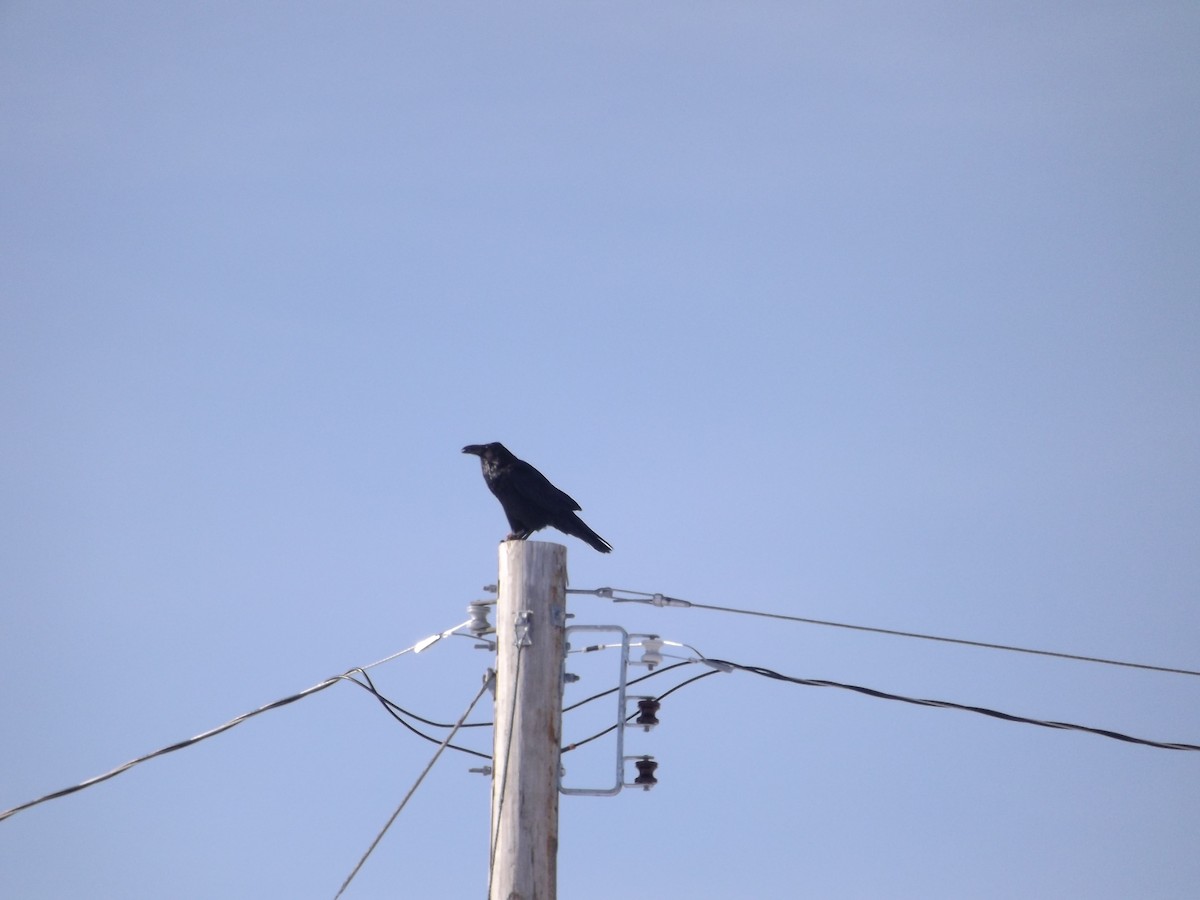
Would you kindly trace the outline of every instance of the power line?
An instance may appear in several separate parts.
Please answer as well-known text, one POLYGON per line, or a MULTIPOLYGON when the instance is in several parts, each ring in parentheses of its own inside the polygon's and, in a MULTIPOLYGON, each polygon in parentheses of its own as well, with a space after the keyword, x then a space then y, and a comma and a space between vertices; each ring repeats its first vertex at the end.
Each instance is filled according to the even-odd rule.
MULTIPOLYGON (((363 683, 350 676, 343 676, 346 680, 366 690, 378 700, 386 712, 413 734, 425 740, 436 744, 440 743, 438 739, 427 734, 416 728, 404 717, 408 716, 432 727, 443 728, 455 728, 453 723, 438 723, 422 717, 403 708, 379 692, 368 675, 364 671, 362 674, 367 683, 363 683)), ((486 753, 449 743, 448 748, 485 759, 492 759, 491 755, 486 753)), ((462 723, 460 728, 489 727, 494 723, 488 722, 462 723)))
POLYGON ((470 620, 457 626, 426 638, 413 645, 367 665, 353 668, 342 674, 328 678, 306 689, 237 716, 217 727, 128 761, 109 771, 76 784, 0 812, 0 822, 17 813, 46 802, 72 794, 108 780, 140 764, 175 751, 189 747, 226 731, 253 717, 292 703, 324 690, 342 680, 347 680, 363 686, 350 676, 355 672, 361 672, 366 678, 366 670, 390 661, 410 652, 418 653, 470 624, 470 620))
POLYGON ((482 683, 479 690, 459 719, 404 797, 397 808, 345 880, 335 896, 335 900, 341 896, 399 815, 456 733, 463 724, 487 689, 493 678, 493 674, 489 671, 482 683))
MULTIPOLYGON (((413 734, 431 743, 440 744, 439 739, 423 732, 411 724, 405 717, 411 718, 435 728, 453 728, 455 723, 440 723, 421 716, 404 708, 381 693, 367 674, 363 672, 364 683, 347 675, 342 677, 373 695, 390 715, 413 734)), ((628 681, 626 686, 630 686, 680 667, 693 664, 699 660, 693 659, 672 664, 628 681)), ((616 692, 620 687, 612 687, 565 707, 562 712, 566 713, 616 692)), ((447 748, 488 760, 492 759, 491 754, 448 743, 447 748)), ((600 733, 575 743, 564 749, 572 749, 611 732, 617 726, 613 726, 600 733)), ((494 723, 490 721, 463 723, 460 728, 492 727, 494 723)), ((683 685, 677 685, 661 695, 660 699, 683 685)))
POLYGON ((1195 670, 1023 647, 1018 646, 837 622, 799 616, 698 603, 667 596, 659 593, 649 593, 606 587, 595 589, 568 589, 568 593, 593 595, 610 599, 614 602, 631 602, 659 606, 703 609, 734 614, 762 617, 785 621, 969 646, 1130 668, 1200 677, 1200 671, 1195 670), (636 595, 618 598, 617 594, 636 595))
MULTIPOLYGON (((922 706, 960 710, 1011 722, 1061 730, 1078 731, 1120 741, 1161 749, 1185 751, 1200 751, 1200 745, 1186 743, 1157 741, 1138 737, 1111 730, 1064 722, 1044 720, 1008 713, 988 708, 949 701, 909 697, 862 686, 820 679, 800 678, 786 675, 764 667, 741 664, 717 658, 701 657, 694 660, 678 663, 629 682, 631 684, 684 665, 702 663, 711 666, 711 670, 680 682, 655 698, 660 701, 672 693, 707 676, 723 671, 739 670, 773 679, 804 686, 838 688, 877 698, 922 706)), ((569 752, 611 732, 620 726, 618 722, 599 732, 579 741, 563 746, 562 752, 569 752)), ((563 710, 568 710, 612 693, 616 688, 596 694, 563 710)), ((635 712, 625 717, 628 722, 639 714, 635 712)))
POLYGON ((107 772, 71 786, 0 812, 0 822, 16 813, 48 801, 60 798, 100 783, 116 776, 139 764, 155 758, 190 746, 228 730, 250 718, 312 695, 337 683, 344 676, 334 676, 300 692, 265 705, 236 717, 221 725, 192 737, 131 760, 107 772))
MULTIPOLYGON (((655 697, 655 701, 660 701, 667 696, 683 687, 709 676, 718 674, 718 669, 711 669, 705 672, 682 681, 663 693, 655 697)), ((619 722, 601 731, 579 741, 574 742, 561 748, 562 753, 572 751, 617 729, 621 723, 619 722)), ((627 722, 637 717, 640 713, 636 711, 626 716, 623 721, 627 722)), ((689 665, 685 661, 666 668, 660 671, 666 671, 681 665, 689 665)), ((589 699, 595 699, 618 689, 614 688, 589 699)), ((647 675, 629 682, 631 684, 651 676, 647 675)), ((658 674, 657 672, 650 675, 658 674)))
MULTIPOLYGON (((658 676, 683 666, 694 664, 694 660, 688 660, 659 668, 652 672, 627 681, 626 686, 631 686, 652 677, 658 676)), ((596 700, 616 692, 621 688, 617 686, 592 695, 582 700, 578 701, 563 708, 564 713, 571 711, 596 700)))
MULTIPOLYGON (((405 709, 379 692, 369 677, 363 673, 366 684, 351 677, 345 679, 372 694, 390 715, 413 734, 434 744, 441 743, 438 739, 421 731, 406 720, 406 716, 435 728, 453 728, 454 724, 436 722, 405 709)), ((700 660, 693 659, 672 664, 628 681, 626 686, 630 686, 680 667, 694 664, 700 660)), ((616 692, 620 687, 612 687, 564 707, 564 714, 616 692)), ((577 748, 615 730, 616 724, 598 733, 564 747, 563 752, 577 748)), ((489 760, 493 755, 448 743, 447 748, 489 760)), ((667 690, 656 699, 661 699, 686 684, 704 676, 697 676, 667 690)), ((461 728, 490 727, 495 723, 489 722, 462 723, 461 728)), ((636 717, 636 712, 631 714, 628 718, 636 717)), ((715 674, 714 670, 703 675, 715 674)))
MULTIPOLYGON (((451 728, 456 723, 445 723, 437 722, 405 709, 398 704, 381 693, 376 687, 370 676, 360 670, 352 670, 352 672, 360 672, 365 680, 365 684, 347 674, 346 678, 370 693, 390 712, 396 713, 418 721, 431 727, 440 728, 451 728)), ((469 728, 490 727, 494 724, 490 721, 462 723, 462 728, 469 728)))
POLYGON ((1003 712, 987 708, 962 704, 950 701, 915 698, 886 692, 861 686, 817 679, 808 679, 785 675, 764 667, 745 665, 717 659, 706 659, 709 664, 724 666, 777 680, 805 686, 838 688, 882 699, 923 706, 961 710, 1012 722, 1049 728, 1084 732, 1112 739, 1160 749, 1187 751, 1200 751, 1200 745, 1184 743, 1155 741, 1105 729, 1063 722, 1042 720, 1003 712))

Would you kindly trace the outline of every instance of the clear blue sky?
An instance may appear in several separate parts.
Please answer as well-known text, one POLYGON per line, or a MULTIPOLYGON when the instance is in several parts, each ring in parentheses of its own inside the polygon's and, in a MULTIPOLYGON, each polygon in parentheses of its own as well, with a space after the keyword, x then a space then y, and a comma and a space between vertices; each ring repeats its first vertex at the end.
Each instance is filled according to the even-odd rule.
MULTIPOLYGON (((500 439, 571 493, 616 552, 605 557, 566 537, 573 586, 654 590, 706 603, 1200 669, 1200 8, 1193 3, 109 3, 13 2, 0 5, 0 416, 0 711, 4 740, 0 809, 64 787, 458 623, 494 573, 504 518, 461 445, 500 439)), ((630 743, 661 761, 655 792, 562 801, 561 897, 1193 897, 1200 879, 1200 757, 742 675, 709 677, 664 700, 661 728, 630 743)), ((331 897, 433 752, 352 685, 342 685, 0 824, 0 895, 21 899, 331 897)), ((647 609, 580 598, 575 621, 653 631, 739 663, 1163 739, 1200 743, 1200 680, 698 611, 647 609)), ((488 787, 468 756, 444 756, 348 891, 348 898, 481 897, 486 884, 488 787)), ((490 657, 459 638, 373 670, 384 693, 424 716, 453 722, 473 695, 490 657)), ((574 740, 604 716, 566 722, 574 740)), ((600 670, 574 696, 610 686, 600 670)))

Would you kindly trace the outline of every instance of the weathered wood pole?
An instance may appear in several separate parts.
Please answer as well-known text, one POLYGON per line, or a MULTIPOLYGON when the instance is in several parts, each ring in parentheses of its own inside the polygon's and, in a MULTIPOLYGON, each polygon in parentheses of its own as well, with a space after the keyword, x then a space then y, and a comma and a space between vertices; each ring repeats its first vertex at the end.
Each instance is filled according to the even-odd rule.
POLYGON ((566 610, 566 547, 554 543, 511 540, 500 544, 496 622, 497 660, 491 818, 490 900, 555 900, 558 839, 558 802, 566 610))

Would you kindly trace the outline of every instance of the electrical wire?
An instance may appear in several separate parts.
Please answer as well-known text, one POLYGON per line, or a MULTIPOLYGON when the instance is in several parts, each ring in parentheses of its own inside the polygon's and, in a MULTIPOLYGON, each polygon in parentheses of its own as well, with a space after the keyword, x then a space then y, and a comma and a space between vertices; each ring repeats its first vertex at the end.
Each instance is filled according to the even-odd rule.
MULTIPOLYGON (((373 695, 390 715, 416 736, 435 744, 440 743, 438 739, 422 732, 403 717, 408 716, 431 727, 442 728, 453 728, 453 724, 436 722, 408 711, 380 693, 368 676, 363 675, 369 683, 365 684, 353 678, 346 678, 373 695)), ((683 666, 698 663, 700 659, 688 659, 662 668, 628 681, 627 687, 683 666)), ((620 687, 614 687, 597 693, 563 708, 564 714, 589 703, 615 693, 620 687)), ((599 738, 615 729, 615 724, 601 732, 562 748, 565 752, 599 738)), ((493 757, 489 754, 449 743, 446 748, 489 760, 493 757)), ((462 723, 462 728, 481 727, 491 727, 493 722, 462 723)), ((693 678, 659 695, 658 700, 685 684, 697 679, 693 678)), ((715 674, 715 670, 703 674, 715 674)), ((633 713, 629 718, 635 717, 638 713, 633 713)))
MULTIPOLYGON (((568 655, 591 653, 609 649, 618 649, 624 645, 619 642, 604 644, 595 644, 577 648, 572 648, 567 651, 568 655)), ((703 657, 702 653, 692 645, 675 641, 662 639, 654 636, 663 646, 671 646, 689 649, 698 657, 703 657)), ((647 646, 645 641, 636 641, 628 643, 630 648, 647 646)), ((647 635, 635 635, 641 637, 651 637, 647 635)))
POLYGON ((106 781, 144 762, 189 747, 226 731, 257 715, 282 707, 322 691, 342 680, 356 681, 351 677, 352 673, 359 672, 366 676, 365 670, 390 661, 410 652, 419 653, 433 644, 469 625, 469 620, 455 627, 423 639, 413 645, 367 665, 351 669, 341 675, 333 676, 295 694, 277 700, 245 713, 209 730, 128 761, 113 769, 72 786, 52 792, 43 796, 0 812, 0 821, 6 820, 17 813, 49 801, 64 797, 106 781))
MULTIPOLYGON (((379 692, 368 675, 362 671, 366 684, 349 675, 341 676, 346 680, 364 689, 378 700, 386 712, 413 734, 434 744, 441 743, 438 739, 423 732, 406 720, 405 716, 411 717, 432 727, 445 728, 456 728, 491 727, 492 722, 462 723, 459 727, 452 723, 438 723, 420 716, 401 707, 379 692)), ((491 759, 491 755, 482 752, 449 743, 447 748, 485 759, 491 759)))
MULTIPOLYGON (((341 677, 373 695, 388 713, 413 734, 431 743, 440 744, 440 740, 421 731, 411 724, 405 717, 412 718, 434 728, 453 728, 455 724, 436 722, 409 711, 380 693, 374 683, 366 673, 362 673, 365 683, 347 675, 341 677)), ((627 687, 681 666, 697 663, 697 658, 688 660, 663 667, 627 682, 627 687)), ((562 712, 566 713, 616 692, 620 687, 612 687, 565 707, 562 712)), ((490 754, 449 743, 446 748, 489 760, 493 759, 490 754)), ((491 727, 494 723, 489 721, 483 722, 463 723, 460 728, 491 727)), ((570 746, 578 746, 613 730, 614 726, 601 733, 570 746)))
MULTIPOLYGON (((719 674, 719 670, 714 668, 685 680, 677 684, 668 690, 653 699, 658 702, 681 688, 711 675, 719 674)), ((564 753, 572 751, 617 729, 621 723, 619 722, 601 731, 581 740, 562 747, 560 752, 564 753)), ((637 717, 640 713, 635 711, 626 716, 623 721, 627 722, 637 717)), ((627 683, 631 684, 651 676, 648 675, 627 683)), ((677 666, 671 666, 660 671, 666 671, 677 666)), ((675 665, 689 665, 686 661, 675 665)), ((616 688, 604 693, 611 693, 616 688)))
POLYGON ((1200 677, 1200 670, 1195 670, 1062 652, 1028 648, 1018 646, 837 622, 812 618, 776 613, 698 603, 660 594, 605 587, 596 589, 568 589, 567 593, 598 596, 617 602, 631 602, 652 605, 700 609, 829 627, 983 648, 1144 670, 1200 677), (636 595, 618 598, 617 594, 636 595))
MULTIPOLYGON (((769 678, 803 686, 838 688, 877 698, 922 706, 960 710, 1011 722, 1061 730, 1077 731, 1124 742, 1160 749, 1184 751, 1200 751, 1200 745, 1180 742, 1168 742, 1146 739, 1111 730, 1064 722, 1044 720, 1008 713, 993 709, 948 701, 909 697, 862 686, 826 680, 801 678, 786 675, 764 667, 741 664, 721 659, 703 657, 671 665, 627 683, 631 685, 655 675, 689 664, 702 663, 711 666, 711 670, 683 681, 656 697, 659 702, 672 693, 707 676, 723 671, 739 670, 769 678)), ((562 752, 568 752, 610 733, 620 726, 619 722, 593 735, 562 747, 562 752)), ((611 688, 564 708, 564 712, 614 692, 618 688, 611 688)), ((626 723, 636 717, 639 713, 633 712, 625 718, 626 723)))
MULTIPOLYGON (((631 686, 652 677, 658 676, 674 669, 694 663, 694 659, 662 667, 649 673, 627 681, 626 686, 631 686)), ((574 710, 586 704, 602 698, 618 691, 619 686, 602 691, 563 708, 564 713, 574 710)))
POLYGON ((45 802, 63 797, 93 786, 116 776, 139 764, 155 758, 190 746, 228 730, 257 715, 283 706, 312 695, 331 686, 341 680, 342 676, 334 676, 302 691, 242 714, 212 729, 131 760, 109 771, 67 788, 62 789, 0 812, 0 822, 17 813, 45 802))
POLYGON ((483 681, 479 690, 453 728, 439 747, 391 816, 370 845, 343 883, 335 896, 335 900, 341 896, 399 815, 446 748, 453 737, 461 727, 489 686, 494 677, 490 671, 483 681))
POLYGON ((1042 720, 1003 712, 992 709, 947 701, 916 698, 895 694, 861 686, 825 680, 800 678, 786 675, 764 667, 745 665, 718 659, 705 659, 710 664, 724 666, 769 678, 804 686, 839 688, 878 698, 916 705, 966 711, 1007 721, 1055 729, 1078 731, 1125 742, 1161 749, 1185 751, 1200 751, 1200 745, 1185 743, 1155 741, 1105 729, 1063 722, 1042 720))

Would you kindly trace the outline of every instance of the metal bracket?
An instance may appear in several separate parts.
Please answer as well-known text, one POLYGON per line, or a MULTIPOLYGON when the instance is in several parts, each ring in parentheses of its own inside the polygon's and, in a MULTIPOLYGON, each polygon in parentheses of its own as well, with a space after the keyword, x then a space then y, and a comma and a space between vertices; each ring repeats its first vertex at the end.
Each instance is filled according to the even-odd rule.
POLYGON ((572 625, 566 628, 567 644, 572 632, 598 632, 619 633, 621 640, 620 678, 617 693, 617 710, 618 726, 616 730, 616 762, 615 781, 612 787, 600 788, 577 788, 567 787, 562 784, 560 771, 559 792, 565 795, 590 796, 610 796, 620 793, 624 785, 624 738, 626 711, 627 674, 629 661, 630 634, 621 626, 572 625))
MULTIPOLYGON (((560 766, 559 793, 566 795, 591 796, 611 796, 620 793, 623 788, 636 786, 648 790, 653 783, 652 769, 647 773, 638 772, 641 779, 631 784, 625 782, 625 762, 630 759, 643 761, 643 765, 654 758, 645 756, 627 757, 624 753, 627 720, 631 718, 627 707, 629 699, 654 699, 645 697, 628 697, 627 692, 630 664, 645 665, 652 670, 662 660, 658 652, 663 642, 656 634, 632 633, 617 625, 570 625, 565 629, 568 648, 571 632, 605 632, 620 635, 620 671, 616 702, 617 712, 615 767, 615 777, 612 787, 592 788, 576 788, 562 786, 562 770, 560 766), (641 660, 630 660, 631 646, 639 642, 643 643, 647 651, 641 660)), ((599 650, 609 647, 616 648, 618 644, 604 644, 586 648, 599 650)), ((654 726, 643 722, 635 726, 647 731, 654 726)))
POLYGON ((528 610, 523 610, 515 613, 514 623, 515 635, 514 646, 521 647, 527 647, 532 645, 531 633, 532 631, 532 611, 528 610))

